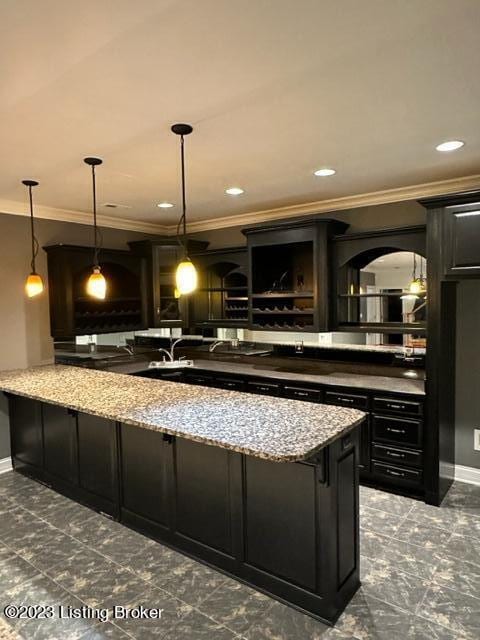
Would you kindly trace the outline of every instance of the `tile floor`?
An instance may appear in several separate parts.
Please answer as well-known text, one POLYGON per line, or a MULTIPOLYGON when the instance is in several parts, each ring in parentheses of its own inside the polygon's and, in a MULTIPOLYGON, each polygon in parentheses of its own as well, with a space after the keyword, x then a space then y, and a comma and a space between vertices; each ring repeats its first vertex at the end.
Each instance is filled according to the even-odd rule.
POLYGON ((245 586, 148 539, 77 504, 18 474, 11 472, 0 476, 0 640, 23 638, 27 640, 100 640, 104 639, 225 640, 404 640, 478 640, 480 636, 480 487, 455 483, 440 509, 408 499, 365 488, 361 488, 361 518, 362 586, 334 628, 330 628, 245 586), (88 620, 2 621, 4 606, 10 603, 108 607, 113 604, 126 605, 143 604, 164 609, 161 621, 104 623, 88 620))

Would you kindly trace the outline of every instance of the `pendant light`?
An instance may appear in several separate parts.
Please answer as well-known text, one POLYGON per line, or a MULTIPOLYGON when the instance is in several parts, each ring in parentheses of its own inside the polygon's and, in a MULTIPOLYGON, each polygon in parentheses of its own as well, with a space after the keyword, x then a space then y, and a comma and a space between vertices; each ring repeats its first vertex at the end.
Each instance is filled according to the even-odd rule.
POLYGON ((422 258, 420 258, 420 275, 421 276, 417 277, 416 255, 414 252, 413 257, 414 255, 413 270, 412 279, 409 286, 409 292, 412 294, 417 295, 424 292, 426 288, 426 284, 423 275, 423 267, 422 258))
POLYGON ((105 278, 101 272, 98 257, 99 251, 96 203, 96 180, 95 167, 102 164, 103 160, 93 157, 88 157, 83 159, 87 165, 91 166, 92 176, 93 200, 93 220, 94 242, 94 256, 92 273, 87 281, 86 292, 88 296, 104 300, 106 296, 107 284, 105 278))
POLYGON ((176 269, 176 289, 179 295, 184 295, 193 292, 197 287, 197 281, 198 281, 196 268, 188 256, 187 244, 186 217, 186 199, 185 176, 184 143, 184 136, 189 135, 194 130, 189 124, 176 124, 171 127, 172 132, 180 136, 181 166, 182 196, 182 214, 177 226, 177 239, 182 248, 183 255, 181 260, 176 269), (182 230, 182 239, 179 238, 182 230))
POLYGON ((38 242, 35 236, 34 229, 33 199, 32 194, 32 187, 38 186, 39 182, 32 180, 23 180, 21 183, 28 187, 29 196, 30 212, 31 242, 31 271, 25 282, 25 291, 28 297, 30 298, 34 297, 43 292, 44 288, 43 282, 41 276, 36 271, 35 262, 39 247, 38 242))

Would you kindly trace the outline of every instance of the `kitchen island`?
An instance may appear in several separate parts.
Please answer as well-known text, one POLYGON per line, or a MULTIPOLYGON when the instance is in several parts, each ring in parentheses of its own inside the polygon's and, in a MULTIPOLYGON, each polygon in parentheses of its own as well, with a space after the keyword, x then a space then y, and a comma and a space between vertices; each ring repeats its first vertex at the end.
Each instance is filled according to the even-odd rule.
POLYGON ((51 365, 0 373, 0 387, 9 397, 12 457, 15 469, 156 539, 209 564, 329 623, 334 623, 359 585, 357 431, 366 414, 354 409, 141 378, 114 373, 57 365, 51 365))

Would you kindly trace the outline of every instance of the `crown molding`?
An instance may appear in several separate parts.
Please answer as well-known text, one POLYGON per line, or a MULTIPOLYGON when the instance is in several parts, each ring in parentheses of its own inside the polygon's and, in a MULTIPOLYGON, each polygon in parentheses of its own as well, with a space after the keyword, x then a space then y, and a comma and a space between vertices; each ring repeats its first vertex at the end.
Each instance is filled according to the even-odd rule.
MULTIPOLYGON (((480 188, 480 174, 420 184, 367 193, 263 210, 254 211, 242 214, 226 216, 188 223, 188 232, 193 233, 235 226, 246 226, 258 223, 320 213, 337 211, 425 198, 456 193, 480 188)), ((176 235, 176 225, 164 225, 113 216, 98 214, 98 226, 159 235, 176 235)), ((36 205, 34 214, 37 218, 90 225, 92 221, 91 214, 83 212, 36 205)), ((24 203, 0 199, 0 213, 27 216, 24 203)))
MULTIPOLYGON (((97 214, 98 226, 103 227, 154 234, 162 234, 173 235, 171 230, 175 231, 175 226, 169 226, 101 214, 97 214)), ((35 218, 42 219, 88 225, 92 225, 92 213, 35 205, 35 218)), ((11 215, 29 216, 29 212, 25 211, 25 203, 0 199, 0 213, 11 215)))
POLYGON ((361 194, 311 202, 303 204, 256 211, 237 215, 188 223, 188 231, 192 233, 217 229, 234 226, 241 226, 317 213, 328 212, 385 204, 460 192, 471 189, 480 188, 480 174, 457 178, 420 184, 361 194))

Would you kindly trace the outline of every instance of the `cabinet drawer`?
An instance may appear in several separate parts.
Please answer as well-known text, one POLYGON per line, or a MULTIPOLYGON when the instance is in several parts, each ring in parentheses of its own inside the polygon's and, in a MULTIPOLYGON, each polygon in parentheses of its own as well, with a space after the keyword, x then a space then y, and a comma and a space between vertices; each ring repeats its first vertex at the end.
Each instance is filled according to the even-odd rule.
POLYGON ((281 395, 281 388, 279 384, 267 382, 252 381, 248 381, 246 390, 250 392, 258 394, 278 396, 281 395))
POLYGON ((349 407, 361 409, 366 409, 368 405, 368 397, 364 395, 349 394, 334 392, 327 391, 325 395, 325 402, 336 405, 349 407))
POLYGON ((377 475, 401 482, 413 483, 418 484, 422 482, 422 474, 420 470, 408 469, 400 467, 384 464, 377 462, 373 462, 373 472, 377 475))
POLYGON ((297 399, 306 401, 315 402, 321 402, 322 398, 322 394, 321 390, 317 389, 306 388, 294 386, 284 386, 284 393, 287 398, 297 399))
POLYGON ((420 452, 407 449, 403 449, 376 444, 374 444, 372 448, 372 457, 377 459, 399 464, 420 467, 422 466, 422 453, 420 452))
POLYGON ((214 386, 221 388, 233 390, 240 390, 238 391, 244 390, 245 384, 243 380, 234 378, 224 377, 220 377, 215 379, 214 386))
POLYGON ((372 419, 373 427, 373 441, 379 440, 395 444, 399 444, 416 448, 421 448, 422 442, 422 424, 420 421, 383 416, 374 415, 372 419))
POLYGON ((197 374, 187 373, 189 374, 185 374, 185 382, 188 384, 204 386, 212 386, 212 381, 213 383, 212 377, 207 375, 197 374))
POLYGON ((419 402, 394 398, 382 397, 374 397, 373 402, 373 410, 381 412, 406 413, 419 416, 423 414, 423 404, 419 402))

